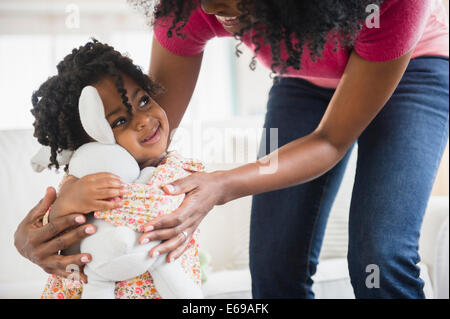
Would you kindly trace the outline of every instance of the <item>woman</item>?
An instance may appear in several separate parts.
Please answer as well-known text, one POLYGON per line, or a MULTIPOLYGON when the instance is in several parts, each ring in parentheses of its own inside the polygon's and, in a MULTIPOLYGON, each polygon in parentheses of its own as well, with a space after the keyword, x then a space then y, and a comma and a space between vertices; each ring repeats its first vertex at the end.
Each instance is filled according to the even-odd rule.
MULTIPOLYGON (((352 145, 358 142, 358 161, 350 211, 348 263, 353 287, 357 298, 423 298, 423 282, 419 277, 418 243, 421 224, 436 173, 448 136, 448 27, 440 0, 330 1, 210 0, 196 1, 168 0, 157 6, 150 74, 168 90, 157 102, 165 108, 172 128, 177 128, 192 95, 200 68, 204 45, 214 36, 236 36, 254 51, 260 62, 280 75, 270 91, 265 124, 265 128, 278 128, 279 149, 265 156, 271 150, 261 149, 259 160, 231 170, 195 174, 169 185, 165 190, 174 194, 188 193, 183 203, 173 214, 150 222, 140 240, 166 240, 149 254, 170 252, 167 259, 177 258, 186 248, 190 236, 212 207, 243 196, 253 195, 250 247, 250 263, 253 297, 258 298, 310 298, 314 296, 311 288, 329 212, 341 181, 352 145), (379 271, 379 285, 367 285, 368 270, 375 266, 379 271), (277 168, 267 175, 267 166, 277 168)), ((16 246, 22 254, 48 271, 67 275, 64 266, 71 262, 82 266, 81 258, 89 255, 57 256, 56 251, 82 238, 92 226, 82 226, 56 239, 52 237, 75 223, 76 212, 54 220, 52 227, 36 225, 54 198, 53 189, 21 224, 16 233, 16 246)), ((147 9, 149 18, 153 14, 148 1, 133 1, 147 9)))

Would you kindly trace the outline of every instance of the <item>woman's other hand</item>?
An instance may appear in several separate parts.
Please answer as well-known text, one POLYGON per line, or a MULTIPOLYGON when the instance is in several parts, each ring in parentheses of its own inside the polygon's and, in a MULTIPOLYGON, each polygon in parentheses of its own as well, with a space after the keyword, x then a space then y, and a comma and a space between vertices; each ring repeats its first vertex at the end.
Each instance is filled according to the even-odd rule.
POLYGON ((169 185, 164 186, 164 191, 171 195, 177 195, 187 193, 180 207, 170 214, 156 218, 144 225, 145 232, 139 239, 140 244, 144 244, 150 241, 162 240, 163 242, 152 249, 149 253, 150 258, 168 252, 167 257, 167 261, 169 262, 181 256, 188 247, 193 233, 206 215, 214 206, 223 204, 225 196, 223 184, 222 171, 217 171, 211 173, 197 172, 185 178, 177 180, 169 185))
POLYGON ((87 278, 82 272, 83 266, 92 259, 89 254, 80 254, 68 256, 59 255, 58 252, 67 248, 84 238, 96 232, 94 225, 83 225, 86 220, 85 216, 75 213, 64 216, 53 218, 45 227, 42 223, 42 218, 56 198, 56 190, 50 186, 46 191, 44 198, 32 209, 18 226, 14 236, 14 244, 20 254, 31 261, 36 264, 48 273, 66 277, 73 274, 69 271, 79 269, 80 280, 87 283, 87 278), (63 234, 62 233, 71 228, 71 230, 63 234))

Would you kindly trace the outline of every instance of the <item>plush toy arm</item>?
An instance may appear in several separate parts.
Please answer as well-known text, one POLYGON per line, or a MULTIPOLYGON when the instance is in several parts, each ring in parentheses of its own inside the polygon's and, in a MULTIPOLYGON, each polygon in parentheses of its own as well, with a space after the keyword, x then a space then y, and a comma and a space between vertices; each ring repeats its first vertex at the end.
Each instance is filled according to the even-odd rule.
POLYGON ((148 183, 153 176, 154 171, 155 173, 156 167, 147 167, 143 169, 142 169, 138 178, 135 182, 136 183, 140 184, 144 184, 148 183))
POLYGON ((115 226, 101 219, 90 219, 89 222, 98 227, 95 236, 91 236, 84 239, 81 244, 81 252, 89 252, 92 256, 92 261, 85 266, 106 280, 117 281, 127 280, 146 272, 156 260, 156 258, 149 258, 148 253, 152 248, 160 243, 159 241, 151 242, 146 245, 139 245, 138 240, 141 234, 125 226, 115 226))
POLYGON ((139 176, 140 170, 136 160, 124 148, 117 144, 103 144, 96 142, 92 142, 83 145, 76 150, 71 159, 69 165, 69 174, 79 178, 91 174, 103 172, 107 172, 112 173, 120 177, 125 183, 132 183, 139 176))
MULTIPOLYGON (((97 230, 96 234, 82 240, 80 248, 80 252, 86 252, 90 253, 92 257, 92 261, 85 266, 84 271, 88 278, 88 283, 83 286, 82 299, 115 299, 114 292, 115 282, 130 279, 146 272, 155 259, 148 258, 148 250, 152 248, 146 247, 137 244, 138 233, 127 227, 116 227, 101 219, 89 218, 88 222, 96 226, 97 230), (141 251, 132 251, 135 245, 141 251)), ((160 242, 154 242, 153 246, 160 242)))

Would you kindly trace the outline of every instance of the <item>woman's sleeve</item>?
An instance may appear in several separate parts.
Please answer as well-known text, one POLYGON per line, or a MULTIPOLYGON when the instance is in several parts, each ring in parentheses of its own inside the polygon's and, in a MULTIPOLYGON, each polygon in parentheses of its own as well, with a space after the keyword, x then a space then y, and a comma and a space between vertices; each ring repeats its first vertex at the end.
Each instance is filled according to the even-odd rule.
MULTIPOLYGON (((216 36, 211 26, 209 19, 200 7, 192 12, 188 22, 186 24, 179 32, 185 38, 182 38, 176 34, 176 28, 171 30, 171 37, 168 36, 168 32, 172 25, 172 18, 161 18, 155 21, 154 28, 154 36, 161 45, 172 53, 183 56, 193 56, 199 54, 203 51, 207 41, 216 36)), ((177 28, 178 26, 182 23, 178 23, 177 28)))
MULTIPOLYGON (((371 23, 365 23, 355 42, 354 48, 357 54, 363 58, 372 61, 389 61, 401 57, 415 47, 421 38, 423 34, 431 9, 432 1, 426 0, 386 0, 381 6, 379 12, 379 25, 374 24, 375 20, 369 19, 371 23)), ((369 12, 367 15, 374 14, 369 12)))

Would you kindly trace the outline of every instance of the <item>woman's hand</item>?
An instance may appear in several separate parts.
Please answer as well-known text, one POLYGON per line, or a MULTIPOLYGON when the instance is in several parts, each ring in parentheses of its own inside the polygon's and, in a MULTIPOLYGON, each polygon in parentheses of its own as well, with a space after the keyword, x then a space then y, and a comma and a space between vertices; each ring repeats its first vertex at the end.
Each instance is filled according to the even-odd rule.
POLYGON ((96 232, 96 228, 92 225, 81 225, 86 222, 86 218, 83 214, 96 210, 114 209, 122 206, 120 201, 109 201, 108 198, 117 198, 125 193, 123 184, 118 176, 108 173, 99 173, 86 176, 80 179, 70 176, 62 186, 57 199, 55 188, 48 188, 45 197, 33 208, 19 225, 15 233, 15 245, 18 251, 25 257, 42 268, 48 273, 66 277, 73 275, 70 271, 77 267, 82 281, 87 283, 87 278, 82 272, 83 266, 91 260, 91 256, 87 254, 80 254, 67 256, 59 255, 58 252, 68 248, 82 239, 96 232), (49 223, 44 226, 41 220, 51 205, 49 223))
POLYGON ((164 186, 164 191, 171 195, 178 195, 186 192, 186 196, 180 207, 170 214, 156 218, 144 225, 146 232, 139 239, 140 244, 144 244, 150 241, 160 240, 164 241, 155 247, 150 251, 149 256, 152 257, 169 252, 167 256, 167 261, 169 262, 181 256, 188 247, 192 235, 208 212, 216 205, 220 205, 224 203, 225 193, 222 175, 223 171, 218 171, 210 173, 197 172, 185 178, 177 180, 169 185, 164 186))
POLYGON ((49 220, 57 217, 62 216, 76 212, 84 214, 94 211, 101 210, 108 210, 117 208, 122 206, 120 196, 125 194, 128 190, 125 183, 116 175, 109 173, 95 173, 78 179, 70 175, 62 186, 59 193, 58 198, 52 206, 49 220))
POLYGON ((70 271, 74 269, 74 264, 79 269, 80 280, 87 283, 87 277, 82 272, 83 266, 91 260, 90 254, 80 254, 69 256, 58 255, 58 251, 66 249, 75 243, 88 236, 96 232, 94 225, 80 225, 86 222, 85 216, 76 213, 60 217, 53 218, 47 225, 43 226, 42 219, 49 207, 56 200, 56 190, 49 186, 44 197, 28 214, 18 226, 14 236, 14 242, 15 246, 21 255, 36 264, 48 273, 66 277, 73 275, 70 271), (74 228, 61 236, 57 236, 70 228, 74 228))

